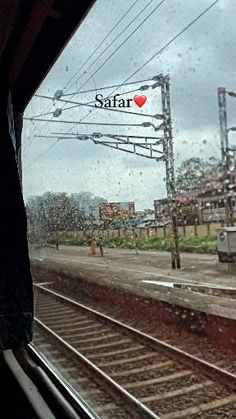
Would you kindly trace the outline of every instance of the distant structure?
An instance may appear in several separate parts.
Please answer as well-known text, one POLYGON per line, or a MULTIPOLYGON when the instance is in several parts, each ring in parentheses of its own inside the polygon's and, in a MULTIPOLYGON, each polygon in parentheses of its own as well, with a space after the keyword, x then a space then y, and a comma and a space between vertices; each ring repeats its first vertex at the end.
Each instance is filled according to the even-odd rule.
MULTIPOLYGON (((191 207, 195 209, 198 220, 198 223, 211 222, 225 222, 226 218, 226 199, 224 191, 224 173, 219 173, 217 174, 205 176, 203 182, 203 186, 197 189, 193 189, 177 195, 176 200, 179 210, 182 208, 191 207)), ((229 191, 228 193, 231 197, 233 213, 233 218, 236 219, 236 169, 230 173, 229 180, 229 191)), ((168 202, 166 198, 162 199, 154 200, 154 206, 156 220, 161 217, 164 219, 168 216, 168 202)), ((181 219, 179 221, 181 224, 181 219)))
POLYGON ((90 218, 96 222, 97 223, 99 223, 100 219, 100 213, 99 209, 101 204, 107 202, 106 200, 100 197, 96 196, 89 192, 81 192, 79 193, 73 193, 71 196, 76 203, 78 207, 78 209, 82 211, 84 213, 85 217, 89 219, 90 218))

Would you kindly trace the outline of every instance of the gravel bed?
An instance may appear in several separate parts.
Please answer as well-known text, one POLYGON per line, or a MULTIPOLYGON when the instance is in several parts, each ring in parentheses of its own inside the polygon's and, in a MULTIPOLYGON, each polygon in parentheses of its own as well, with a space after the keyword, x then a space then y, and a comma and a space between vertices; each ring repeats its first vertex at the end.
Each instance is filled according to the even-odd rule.
POLYGON ((194 391, 184 395, 161 400, 147 404, 150 408, 160 414, 164 414, 188 408, 199 405, 199 403, 208 403, 214 400, 222 398, 230 394, 225 388, 219 387, 213 385, 200 390, 194 391))
MULTIPOLYGON (((117 319, 123 322, 150 334, 161 340, 165 341, 208 361, 218 365, 223 368, 230 363, 230 368, 232 372, 236 372, 236 356, 223 349, 216 347, 204 337, 199 335, 195 335, 179 329, 177 325, 173 325, 169 326, 154 319, 152 323, 149 318, 136 318, 134 313, 130 313, 117 305, 110 307, 107 303, 97 302, 92 302, 90 298, 83 299, 80 302, 117 319), (233 363, 229 358, 233 355, 233 363)), ((149 353, 153 353, 152 349, 147 349, 144 345, 139 349, 124 353, 101 357, 98 355, 120 350, 124 350, 136 344, 130 339, 124 334, 119 334, 118 330, 111 327, 111 333, 117 333, 117 335, 108 339, 96 342, 87 342, 74 345, 89 358, 96 353, 96 357, 90 360, 99 366, 100 363, 112 361, 132 358, 149 353), (103 348, 97 348, 96 345, 101 345, 104 343, 114 343, 114 346, 103 348), (129 339, 126 343, 115 345, 120 339, 129 339)), ((226 388, 215 384, 193 391, 184 395, 158 400, 160 401, 146 403, 150 408, 160 415, 179 410, 184 409, 224 397, 233 393, 226 388)), ((197 383, 202 382, 208 378, 193 374, 189 376, 181 377, 165 383, 153 384, 138 388, 126 388, 129 392, 139 399, 143 397, 154 395, 161 396, 170 391, 189 387, 197 383)), ((119 377, 113 378, 121 385, 128 384, 170 375, 182 370, 191 368, 182 365, 175 361, 173 365, 136 374, 131 373, 126 377, 119 377)), ((105 368, 106 373, 111 372, 123 371, 145 365, 149 366, 161 362, 166 361, 168 358, 156 352, 157 356, 146 360, 119 365, 105 368)), ((105 404, 109 404, 110 396, 96 393, 90 396, 88 400, 94 405, 100 406, 105 404)), ((225 417, 229 417, 236 418, 236 416, 231 416, 227 412, 232 410, 232 406, 226 407, 221 409, 217 408, 217 412, 209 412, 209 416, 204 413, 204 418, 225 417), (226 411, 226 416, 223 416, 226 411)), ((120 412, 120 408, 113 412, 112 409, 108 412, 103 412, 101 417, 107 413, 107 417, 124 418, 120 412)), ((84 390, 86 398, 86 389, 97 388, 97 385, 89 386, 85 385, 78 380, 80 391, 84 390)), ((190 417, 200 417, 198 414, 190 417)), ((78 338, 83 338, 82 333, 78 338)), ((100 321, 94 320, 100 325, 100 321)), ((63 367, 64 363, 59 367, 63 367)))
MULTIPOLYGON (((188 334, 186 337, 186 332, 178 333, 170 328, 168 330, 168 343, 177 346, 176 341, 178 342, 178 347, 183 350, 193 354, 200 358, 205 359, 209 362, 219 366, 231 372, 236 374, 236 356, 232 351, 227 352, 222 348, 216 347, 205 337, 188 334), (197 342, 197 348, 196 345, 196 340, 197 342)), ((162 325, 158 325, 158 332, 155 328, 148 329, 145 322, 139 325, 143 331, 145 331, 158 339, 166 341, 166 336, 167 332, 162 325)))
MULTIPOLYGON (((223 419, 227 418, 232 419, 236 418, 236 403, 232 404, 230 404, 230 405, 219 408, 215 411, 204 412, 204 419, 223 419)), ((197 413, 199 414, 192 415, 190 419, 201 419, 203 414, 201 413, 197 413)))
MULTIPOLYGON (((199 383, 200 381, 197 376, 193 374, 189 376, 188 377, 176 379, 170 382, 163 383, 158 385, 159 384, 155 384, 154 389, 154 393, 152 394, 159 395, 163 395, 164 392, 168 392, 176 390, 178 388, 190 386, 199 383)), ((148 389, 147 394, 139 396, 143 397, 151 395, 150 387, 146 388, 148 389)))
MULTIPOLYGON (((142 367, 146 366, 150 366, 150 363, 156 364, 155 363, 165 362, 169 359, 163 356, 159 356, 159 354, 155 354, 154 356, 150 358, 144 359, 138 361, 136 357, 132 360, 131 357, 129 362, 123 364, 119 364, 112 366, 105 366, 103 367, 104 371, 108 374, 114 373, 118 371, 120 372, 129 370, 135 368, 137 368, 141 363, 142 367)), ((99 362, 97 362, 98 367, 99 366, 99 362)))
MULTIPOLYGON (((136 350, 132 350, 131 352, 125 353, 123 354, 119 353, 115 355, 106 356, 102 357, 98 355, 97 357, 92 359, 92 363, 93 362, 99 365, 99 363, 103 363, 111 361, 121 360, 124 359, 128 359, 129 357, 133 357, 132 358, 136 356, 136 357, 143 354, 143 355, 147 353, 147 350, 143 349, 138 349, 136 350)), ((89 359, 89 354, 88 357, 89 359)), ((90 355, 92 355, 91 353, 90 355)))
MULTIPOLYGON (((91 338, 91 335, 89 338, 87 337, 83 338, 83 336, 79 334, 74 334, 76 335, 72 338, 68 338, 67 341, 74 344, 83 350, 84 347, 89 348, 91 348, 91 350, 97 350, 96 347, 100 345, 111 343, 113 343, 115 349, 118 345, 119 341, 121 341, 125 339, 128 340, 127 336, 121 335, 117 335, 113 337, 107 337, 107 339, 104 335, 104 339, 97 341, 80 342, 80 338, 82 340, 91 338)), ((125 343, 121 344, 124 348, 133 344, 132 340, 130 340, 125 343)), ((101 349, 102 351, 105 350, 112 349, 112 345, 107 348, 101 349)), ((59 335, 63 336, 63 333, 59 335)))
MULTIPOLYGON (((73 333, 81 333, 81 338, 83 335, 83 333, 92 332, 94 333, 100 331, 98 330, 102 328, 102 325, 97 326, 99 325, 95 323, 92 326, 91 324, 89 328, 85 328, 85 324, 84 326, 81 326, 77 324, 75 324, 68 326, 67 330, 64 330, 63 328, 63 336, 67 337, 67 335, 71 335, 73 333), (81 330, 77 331, 76 332, 76 328, 78 328, 81 330)), ((59 326, 54 326, 54 329, 60 332, 61 334, 62 327, 61 325, 57 325, 59 326)))
POLYGON ((180 371, 185 370, 184 369, 183 365, 180 365, 176 364, 175 366, 163 368, 159 370, 154 369, 154 370, 149 371, 145 372, 140 372, 142 373, 132 375, 132 372, 129 376, 120 378, 118 376, 117 380, 120 384, 127 383, 128 383, 151 379, 152 378, 157 378, 162 377, 176 373, 180 371))
POLYGON ((65 295, 70 296, 77 301, 89 306, 94 309, 132 326, 157 338, 175 346, 189 353, 199 357, 232 373, 236 373, 236 356, 234 352, 220 347, 218 343, 210 342, 209 339, 198 334, 193 334, 182 329, 177 324, 168 326, 168 325, 155 319, 144 319, 140 320, 134 313, 130 313, 120 307, 118 302, 109 306, 106 302, 96 301, 86 296, 80 297, 72 292, 65 289, 65 295))
MULTIPOLYGON (((46 354, 43 348, 42 341, 37 345, 37 337, 34 343, 35 347, 39 349, 49 360, 75 390, 82 395, 82 396, 93 409, 95 410, 104 406, 104 407, 111 404, 116 406, 103 412, 101 410, 98 415, 103 419, 110 419, 111 417, 118 418, 124 418, 130 419, 134 417, 129 414, 129 412, 124 409, 124 405, 115 401, 111 396, 96 383, 90 373, 86 371, 84 367, 76 363, 76 364, 71 360, 67 359, 60 361, 56 361, 64 357, 63 352, 60 352, 58 349, 57 356, 53 355, 50 356, 50 349, 56 349, 51 343, 47 348, 46 354), (64 368, 69 368, 72 367, 76 367, 76 372, 65 372, 64 368), (95 390, 99 390, 99 393, 93 394, 87 394, 91 390, 95 390), (80 378, 86 378, 86 381, 80 382, 80 378)), ((45 343, 49 344, 48 343, 47 338, 45 338, 45 343)), ((137 418, 139 417, 137 414, 137 418)))
POLYGON ((92 345, 87 345, 86 343, 86 347, 81 345, 78 344, 80 343, 74 344, 73 345, 73 346, 84 354, 89 357, 89 355, 97 354, 97 357, 99 357, 99 354, 103 354, 108 353, 114 351, 121 351, 127 349, 127 346, 132 348, 133 342, 130 343, 132 344, 126 343, 119 343, 113 342, 113 346, 106 347, 104 348, 100 348, 96 347, 96 344, 92 345))
MULTIPOLYGON (((156 383, 152 385, 147 385, 139 388, 127 389, 129 391, 136 397, 138 398, 147 397, 153 395, 162 395, 170 391, 179 389, 186 386, 197 384, 199 383, 199 380, 197 380, 196 376, 192 375, 189 376, 176 379, 172 379, 171 381, 163 383, 156 383)), ((189 397, 191 398, 191 394, 189 397)))

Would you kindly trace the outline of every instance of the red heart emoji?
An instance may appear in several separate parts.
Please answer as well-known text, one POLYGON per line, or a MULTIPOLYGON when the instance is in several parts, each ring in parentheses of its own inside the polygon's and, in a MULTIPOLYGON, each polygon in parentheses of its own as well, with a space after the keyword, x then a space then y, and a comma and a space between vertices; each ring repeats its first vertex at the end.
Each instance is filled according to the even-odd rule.
POLYGON ((133 99, 136 104, 138 107, 142 107, 145 103, 147 101, 147 97, 144 95, 141 96, 135 95, 133 99))

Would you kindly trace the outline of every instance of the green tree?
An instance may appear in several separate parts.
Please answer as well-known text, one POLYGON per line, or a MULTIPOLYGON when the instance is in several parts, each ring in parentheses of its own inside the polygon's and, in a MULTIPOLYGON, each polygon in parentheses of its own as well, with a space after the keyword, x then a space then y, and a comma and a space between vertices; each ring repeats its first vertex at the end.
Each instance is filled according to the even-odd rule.
POLYGON ((185 205, 180 207, 178 214, 179 221, 179 225, 191 225, 198 224, 199 222, 199 218, 197 208, 194 204, 192 205, 185 205))
POLYGON ((204 160, 199 158, 191 158, 182 162, 182 163, 176 172, 176 187, 178 192, 185 192, 192 189, 200 187, 202 182, 202 179, 206 171, 204 160))
POLYGON ((222 169, 222 164, 220 160, 214 157, 210 157, 207 161, 200 158, 194 157, 183 161, 176 171, 176 186, 177 192, 181 193, 182 192, 186 192, 192 189, 197 188, 204 186, 204 176, 219 173, 222 169))
POLYGON ((91 193, 71 194, 70 196, 65 193, 59 193, 47 192, 40 196, 34 196, 29 198, 26 205, 28 220, 28 226, 29 238, 35 241, 38 238, 43 237, 44 242, 47 236, 59 231, 83 229, 95 225, 96 220, 92 209, 100 204, 97 203, 104 199, 103 198, 97 197, 93 197, 91 193), (90 198, 87 207, 86 206, 85 198, 90 198), (93 202, 96 205, 93 207, 93 202))
POLYGON ((212 156, 206 161, 205 166, 206 164, 206 174, 212 174, 219 173, 223 171, 223 165, 222 160, 220 160, 217 158, 213 156, 212 156))

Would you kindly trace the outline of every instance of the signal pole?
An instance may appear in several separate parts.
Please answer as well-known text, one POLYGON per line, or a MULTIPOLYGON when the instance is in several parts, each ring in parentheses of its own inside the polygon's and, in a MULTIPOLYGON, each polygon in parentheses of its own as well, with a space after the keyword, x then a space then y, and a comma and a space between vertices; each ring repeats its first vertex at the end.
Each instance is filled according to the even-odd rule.
POLYGON ((163 149, 164 159, 166 167, 166 184, 168 203, 169 216, 172 223, 172 240, 173 238, 171 253, 171 261, 172 269, 181 268, 180 261, 179 241, 178 232, 178 218, 176 198, 175 176, 174 169, 174 162, 173 141, 171 120, 170 97, 170 83, 168 75, 162 78, 161 87, 162 112, 163 116, 163 134, 164 132, 163 149))
POLYGON ((220 131, 221 147, 221 151, 224 174, 224 182, 223 186, 225 201, 225 216, 226 226, 234 226, 234 218, 232 202, 231 197, 229 192, 230 176, 230 168, 231 158, 230 153, 228 133, 229 131, 227 123, 227 117, 226 94, 226 89, 222 87, 218 87, 218 97, 219 117, 220 131))

